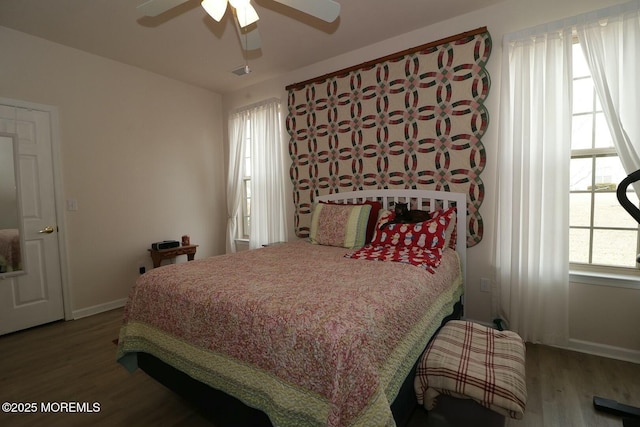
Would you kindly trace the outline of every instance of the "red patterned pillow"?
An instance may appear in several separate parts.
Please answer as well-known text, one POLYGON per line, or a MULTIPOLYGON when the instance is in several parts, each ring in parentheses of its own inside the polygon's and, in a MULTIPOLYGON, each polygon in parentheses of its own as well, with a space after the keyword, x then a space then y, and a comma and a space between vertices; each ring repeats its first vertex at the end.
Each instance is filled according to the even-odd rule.
POLYGON ((372 237, 372 241, 376 240, 377 235, 383 227, 385 227, 387 223, 395 218, 395 213, 386 209, 382 209, 379 213, 376 224, 375 223, 374 233, 372 237))
POLYGON ((417 247, 425 249, 430 249, 443 248, 445 244, 446 230, 451 220, 451 215, 444 213, 436 218, 422 222, 409 224, 401 223, 397 223, 382 225, 377 230, 371 245, 376 246, 382 246, 391 245, 396 246, 417 247))
POLYGON ((445 232, 445 246, 455 250, 456 249, 457 235, 457 221, 456 212, 455 208, 451 208, 447 209, 440 209, 436 211, 431 214, 431 218, 434 219, 440 216, 445 215, 450 217, 450 222, 445 232))

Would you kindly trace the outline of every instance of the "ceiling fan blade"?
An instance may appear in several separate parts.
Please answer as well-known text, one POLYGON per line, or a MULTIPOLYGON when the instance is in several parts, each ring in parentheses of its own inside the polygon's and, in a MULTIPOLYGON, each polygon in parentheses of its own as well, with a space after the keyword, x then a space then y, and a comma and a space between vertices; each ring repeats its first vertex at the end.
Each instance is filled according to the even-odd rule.
POLYGON ((257 13, 253 7, 249 3, 247 6, 241 9, 235 9, 236 18, 241 27, 243 28, 252 24, 259 20, 257 13))
POLYGON ((338 16, 340 12, 340 4, 332 0, 274 0, 277 2, 298 10, 327 22, 333 22, 338 16))
POLYGON ((258 30, 257 25, 253 24, 249 26, 241 28, 236 19, 236 30, 238 34, 242 48, 246 51, 256 50, 261 48, 261 38, 258 30))
POLYGON ((136 7, 146 16, 157 16, 168 10, 169 10, 181 4, 186 2, 188 0, 148 0, 136 7))
POLYGON ((220 22, 226 11, 228 2, 225 0, 202 0, 201 5, 205 10, 215 21, 220 22))

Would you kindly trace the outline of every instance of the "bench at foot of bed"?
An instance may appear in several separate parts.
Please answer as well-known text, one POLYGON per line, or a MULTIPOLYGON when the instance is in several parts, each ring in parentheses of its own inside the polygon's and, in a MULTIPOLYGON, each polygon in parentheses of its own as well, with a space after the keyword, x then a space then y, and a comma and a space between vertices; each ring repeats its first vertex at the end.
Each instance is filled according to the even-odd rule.
POLYGON ((447 323, 440 331, 426 349, 418 366, 415 383, 418 400, 429 412, 429 427, 460 426, 480 425, 485 426, 503 426, 505 422, 505 415, 519 420, 523 417, 526 403, 525 358, 525 349, 523 341, 515 332, 495 330, 472 322, 454 320, 447 323))

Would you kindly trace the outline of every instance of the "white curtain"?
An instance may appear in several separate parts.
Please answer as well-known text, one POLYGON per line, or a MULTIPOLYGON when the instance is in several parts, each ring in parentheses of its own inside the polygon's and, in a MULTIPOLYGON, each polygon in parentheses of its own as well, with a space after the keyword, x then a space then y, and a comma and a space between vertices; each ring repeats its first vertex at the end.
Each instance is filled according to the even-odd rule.
MULTIPOLYGON (((626 173, 629 174, 640 169, 640 121, 638 115, 640 111, 640 0, 630 2, 578 16, 576 27, 578 37, 589 67, 617 151, 626 173)), ((640 189, 640 185, 636 185, 636 193, 640 189)))
POLYGON ((251 109, 251 115, 250 119, 252 148, 251 156, 252 162, 251 191, 251 229, 249 243, 251 250, 265 244, 286 241, 285 198, 283 156, 284 156, 282 138, 280 102, 276 100, 270 100, 251 109))
POLYGON ((228 216, 227 239, 227 253, 235 252, 240 209, 242 201, 243 189, 245 146, 247 139, 247 121, 250 125, 249 132, 251 144, 251 221, 249 243, 251 249, 261 247, 261 245, 286 240, 285 194, 283 161, 284 153, 282 138, 280 101, 272 99, 245 108, 232 114, 229 121, 230 143, 229 169, 227 183, 227 204, 228 216))
POLYGON ((249 115, 247 111, 243 111, 232 115, 229 121, 229 135, 230 141, 229 160, 227 184, 227 207, 228 219, 226 241, 226 253, 236 252, 236 241, 238 229, 239 212, 242 200, 243 172, 242 163, 244 158, 246 134, 246 122, 249 115))
POLYGON ((497 291, 494 295, 494 312, 505 319, 510 329, 519 333, 526 341, 565 346, 568 338, 569 234, 569 167, 571 151, 571 70, 572 28, 562 22, 505 36, 503 45, 497 187, 498 188, 495 257, 497 291))

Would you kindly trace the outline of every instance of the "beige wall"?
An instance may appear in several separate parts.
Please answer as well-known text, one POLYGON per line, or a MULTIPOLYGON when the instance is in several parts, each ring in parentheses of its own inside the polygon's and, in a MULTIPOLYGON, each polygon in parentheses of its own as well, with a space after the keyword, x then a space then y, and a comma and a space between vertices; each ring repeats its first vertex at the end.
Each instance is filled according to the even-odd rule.
POLYGON ((640 300, 640 290, 620 287, 602 286, 590 284, 571 283, 570 290, 569 316, 570 320, 570 336, 572 340, 572 347, 634 361, 640 363, 640 300), (599 348, 592 343, 602 344, 605 348, 599 348))
POLYGON ((65 211, 66 235, 70 294, 75 316, 86 315, 123 302, 138 275, 139 266, 152 267, 147 249, 152 242, 167 239, 179 239, 182 234, 189 234, 193 243, 200 245, 196 258, 223 253, 226 222, 221 97, 215 93, 178 82, 119 63, 0 27, 0 97, 55 106, 59 108, 63 191, 62 200, 75 199, 78 203, 78 211, 65 211))
MULTIPOLYGON (((496 168, 496 145, 499 122, 500 68, 503 35, 511 32, 618 3, 625 0, 542 0, 534 2, 526 0, 507 0, 499 5, 420 29, 386 41, 300 69, 276 79, 259 84, 223 97, 225 117, 234 109, 270 97, 280 97, 285 105, 287 100, 285 86, 416 46, 487 25, 493 41, 493 50, 487 67, 493 84, 486 104, 490 115, 489 129, 483 140, 488 154, 487 168, 482 177, 486 187, 486 198, 480 210, 485 222, 485 234, 482 242, 468 251, 468 262, 467 313, 470 318, 485 322, 492 321, 491 293, 480 292, 480 278, 485 277, 493 279, 492 261, 495 208, 496 168)), ((639 324, 640 290, 635 290, 589 285, 571 284, 570 331, 572 340, 591 342, 598 346, 619 346, 626 357, 640 361, 640 336, 637 332, 639 324), (593 315, 593 308, 598 306, 598 316, 593 315)), ((293 203, 288 199, 289 217, 293 218, 293 203)), ((292 226, 289 234, 294 235, 292 226)), ((287 157, 286 164, 291 162, 287 157)), ((269 55, 266 48, 264 54, 269 55)))

